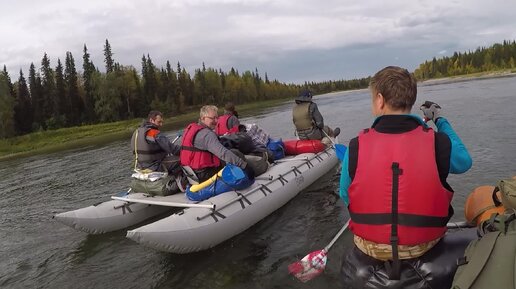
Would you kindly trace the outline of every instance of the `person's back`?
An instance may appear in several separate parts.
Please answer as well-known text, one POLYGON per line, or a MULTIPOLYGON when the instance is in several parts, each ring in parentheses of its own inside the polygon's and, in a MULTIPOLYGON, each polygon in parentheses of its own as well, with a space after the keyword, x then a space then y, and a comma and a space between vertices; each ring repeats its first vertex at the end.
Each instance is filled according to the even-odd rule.
MULTIPOLYGON (((361 255, 372 257, 380 266, 376 268, 388 275, 390 280, 396 280, 403 276, 407 278, 406 272, 400 272, 401 260, 416 260, 434 247, 446 232, 446 224, 453 212, 450 203, 454 192, 446 181, 449 172, 460 173, 467 171, 471 166, 471 158, 460 140, 444 118, 439 118, 435 105, 431 119, 436 122, 439 132, 434 132, 418 116, 410 115, 411 109, 416 100, 417 84, 413 76, 407 71, 398 67, 387 67, 380 71, 372 78, 370 86, 372 94, 372 112, 377 117, 371 128, 364 130, 358 137, 351 140, 342 165, 340 194, 350 211, 350 228, 354 235, 355 250, 343 262, 343 272, 350 272, 350 266, 361 266, 356 264, 357 260, 364 259, 361 255), (385 261, 388 267, 382 266, 385 261)), ((426 276, 429 283, 439 284, 451 282, 450 276, 426 276)), ((382 288, 395 288, 396 284, 407 286, 406 279, 400 283, 385 281, 390 285, 382 288)), ((415 283, 421 282, 421 278, 413 275, 415 283)), ((350 281, 347 285, 357 284, 350 281)))
POLYGON ((295 100, 295 104, 292 111, 293 121, 296 131, 297 136, 302 140, 307 139, 321 140, 325 137, 335 137, 340 133, 340 129, 336 127, 335 131, 324 125, 324 120, 317 106, 317 104, 312 101, 312 93, 307 90, 303 90, 295 100))

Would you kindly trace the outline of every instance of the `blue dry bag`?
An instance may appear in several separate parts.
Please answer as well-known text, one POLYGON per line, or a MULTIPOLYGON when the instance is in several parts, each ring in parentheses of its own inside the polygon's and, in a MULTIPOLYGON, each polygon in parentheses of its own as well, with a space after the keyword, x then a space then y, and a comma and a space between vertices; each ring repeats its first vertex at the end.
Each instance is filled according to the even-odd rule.
POLYGON ((274 160, 276 160, 281 159, 285 157, 285 148, 281 138, 280 139, 276 139, 270 138, 268 143, 267 145, 267 149, 271 151, 273 154, 274 160))
POLYGON ((196 192, 191 192, 189 186, 185 193, 188 199, 194 201, 202 201, 225 192, 233 190, 240 190, 248 187, 252 185, 255 181, 249 179, 242 169, 237 166, 228 163, 224 168, 222 172, 222 177, 217 177, 215 181, 208 186, 196 192))

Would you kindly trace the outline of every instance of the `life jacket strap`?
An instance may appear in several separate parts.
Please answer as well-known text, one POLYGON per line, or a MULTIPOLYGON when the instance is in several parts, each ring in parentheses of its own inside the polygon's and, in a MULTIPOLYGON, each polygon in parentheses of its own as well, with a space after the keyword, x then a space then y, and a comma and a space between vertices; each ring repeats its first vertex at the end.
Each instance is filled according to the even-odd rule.
POLYGON ((181 149, 184 150, 192 151, 201 152, 206 152, 207 150, 198 149, 198 148, 191 146, 181 146, 181 149))
POLYGON ((402 169, 399 168, 399 163, 393 162, 391 167, 393 174, 392 191, 391 212, 392 216, 391 231, 390 243, 392 248, 392 253, 393 259, 391 268, 387 267, 387 270, 390 280, 400 280, 400 268, 401 266, 399 257, 398 246, 399 242, 398 235, 398 207, 399 177, 402 173, 402 169))

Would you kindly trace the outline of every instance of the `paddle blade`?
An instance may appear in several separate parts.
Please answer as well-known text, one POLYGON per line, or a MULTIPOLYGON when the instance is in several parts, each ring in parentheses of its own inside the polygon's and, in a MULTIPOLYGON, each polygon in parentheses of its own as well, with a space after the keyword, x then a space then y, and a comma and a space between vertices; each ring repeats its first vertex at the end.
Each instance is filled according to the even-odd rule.
POLYGON ((124 197, 130 194, 128 193, 130 192, 126 191, 124 192, 120 192, 116 194, 115 195, 115 196, 120 197, 124 197))
POLYGON ((347 148, 345 145, 341 144, 335 144, 335 146, 336 154, 339 160, 342 161, 344 160, 344 158, 347 148))
POLYGON ((315 251, 307 255, 301 260, 297 262, 293 263, 288 266, 289 273, 293 275, 301 281, 306 282, 314 278, 319 275, 324 271, 327 261, 327 250, 321 250, 315 251))

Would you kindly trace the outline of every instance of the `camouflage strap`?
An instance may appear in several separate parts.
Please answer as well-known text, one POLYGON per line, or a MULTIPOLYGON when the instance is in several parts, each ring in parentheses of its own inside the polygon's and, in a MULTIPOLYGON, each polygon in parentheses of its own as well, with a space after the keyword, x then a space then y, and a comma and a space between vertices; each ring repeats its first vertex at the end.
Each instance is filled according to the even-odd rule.
POLYGON ((137 169, 138 159, 137 141, 138 137, 138 131, 137 129, 135 133, 134 150, 135 155, 134 170, 136 170, 137 169))
MULTIPOLYGON (((471 260, 462 260, 462 264, 458 264, 458 266, 468 264, 461 273, 459 277, 454 284, 453 289, 466 289, 470 288, 475 282, 480 273, 484 268, 492 252, 496 242, 501 232, 498 231, 487 234, 482 237, 482 248, 476 248, 477 255, 471 260)), ((475 241, 468 246, 474 245, 478 246, 480 241, 475 241)))

